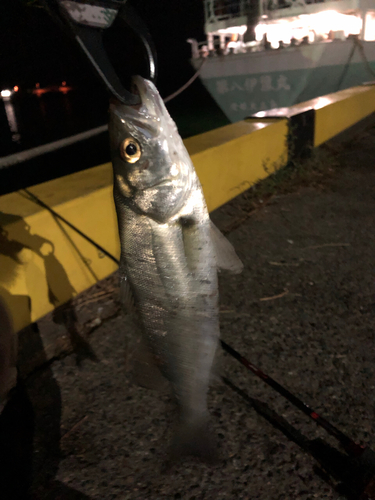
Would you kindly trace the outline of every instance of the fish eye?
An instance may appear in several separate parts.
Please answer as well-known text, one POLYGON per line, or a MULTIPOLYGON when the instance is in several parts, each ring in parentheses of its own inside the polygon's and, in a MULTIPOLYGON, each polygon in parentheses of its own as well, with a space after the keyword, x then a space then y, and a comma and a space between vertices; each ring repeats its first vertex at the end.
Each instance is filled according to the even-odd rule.
POLYGON ((131 138, 127 138, 122 142, 121 146, 121 150, 120 150, 122 158, 129 163, 134 163, 138 161, 140 159, 141 155, 141 148, 139 144, 135 139, 131 138))

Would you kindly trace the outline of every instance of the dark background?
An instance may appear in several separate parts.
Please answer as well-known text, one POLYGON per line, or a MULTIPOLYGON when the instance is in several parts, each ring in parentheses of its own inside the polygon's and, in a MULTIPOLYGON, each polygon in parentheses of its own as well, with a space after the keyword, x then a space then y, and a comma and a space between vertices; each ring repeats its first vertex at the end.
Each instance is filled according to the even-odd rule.
MULTIPOLYGON (((18 142, 12 139, 3 104, 0 99, 0 156, 4 156, 102 125, 107 122, 108 93, 75 43, 53 21, 43 8, 38 7, 38 3, 18 0, 0 0, 0 89, 17 86, 21 89, 12 98, 20 135, 18 142), (41 87, 61 84, 62 80, 75 89, 66 95, 51 93, 38 97, 29 93, 38 82, 41 87)), ((186 38, 205 39, 203 4, 202 0, 129 0, 148 27, 156 47, 158 58, 158 73, 157 86, 162 96, 166 97, 185 83, 195 72, 190 63, 191 50, 186 38)), ((38 158, 0 172, 0 194, 109 161, 108 138, 107 133, 95 138, 38 158)), ((168 104, 168 108, 183 137, 188 137, 225 124, 227 120, 198 79, 184 92, 168 104)), ((105 35, 105 46, 116 69, 124 83, 129 75, 136 73, 145 74, 145 66, 138 40, 120 26, 115 25, 105 35)))
MULTIPOLYGON (((0 5, 0 35, 1 49, 0 56, 1 70, 0 83, 2 88, 15 85, 24 86, 33 86, 37 81, 42 84, 58 83, 65 80, 78 84, 89 84, 92 79, 88 65, 83 60, 75 45, 52 21, 44 9, 37 7, 37 3, 30 5, 20 0, 1 0, 0 5)), ((190 56, 190 47, 185 39, 194 38, 204 41, 204 31, 203 4, 202 0, 135 0, 131 2, 148 27, 157 49, 159 61, 159 75, 158 84, 161 94, 168 94, 184 83, 191 74, 190 66, 187 62, 190 56)))

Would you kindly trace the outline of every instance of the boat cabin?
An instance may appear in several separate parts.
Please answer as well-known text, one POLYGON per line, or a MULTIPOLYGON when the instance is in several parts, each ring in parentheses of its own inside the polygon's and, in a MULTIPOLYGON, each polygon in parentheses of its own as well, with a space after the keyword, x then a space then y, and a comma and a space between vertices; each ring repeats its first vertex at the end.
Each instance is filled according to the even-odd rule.
POLYGON ((198 45, 195 41, 191 40, 193 51, 193 58, 209 55, 247 52, 269 49, 281 49, 285 47, 325 41, 345 40, 349 38, 354 38, 365 41, 375 41, 375 0, 204 0, 205 16, 205 32, 207 36, 207 41, 198 45))

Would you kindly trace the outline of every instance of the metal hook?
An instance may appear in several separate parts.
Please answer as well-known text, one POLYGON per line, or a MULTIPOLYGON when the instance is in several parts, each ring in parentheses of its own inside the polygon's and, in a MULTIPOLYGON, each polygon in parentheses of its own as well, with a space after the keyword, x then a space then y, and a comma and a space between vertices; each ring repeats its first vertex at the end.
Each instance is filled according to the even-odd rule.
POLYGON ((126 29, 132 30, 141 40, 148 66, 148 79, 156 80, 156 52, 150 35, 145 25, 136 12, 126 0, 94 0, 89 3, 85 0, 55 0, 55 5, 51 7, 51 2, 43 1, 44 5, 55 20, 69 29, 79 45, 88 58, 100 78, 112 95, 126 105, 136 105, 140 103, 140 97, 125 89, 114 69, 104 48, 102 37, 103 31, 111 27, 115 19, 119 19, 126 29))

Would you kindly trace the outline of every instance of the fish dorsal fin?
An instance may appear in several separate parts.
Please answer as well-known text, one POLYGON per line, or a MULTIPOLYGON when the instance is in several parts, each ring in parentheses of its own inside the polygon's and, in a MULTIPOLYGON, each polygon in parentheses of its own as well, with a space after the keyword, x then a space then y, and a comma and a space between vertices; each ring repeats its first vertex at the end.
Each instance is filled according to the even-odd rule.
POLYGON ((134 297, 128 280, 126 276, 121 276, 120 289, 120 302, 125 313, 130 315, 136 312, 134 297))
POLYGON ((237 255, 233 246, 215 225, 211 220, 211 238, 216 256, 217 265, 219 269, 228 271, 234 274, 238 274, 242 272, 243 268, 243 264, 237 255))

